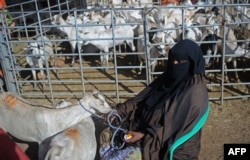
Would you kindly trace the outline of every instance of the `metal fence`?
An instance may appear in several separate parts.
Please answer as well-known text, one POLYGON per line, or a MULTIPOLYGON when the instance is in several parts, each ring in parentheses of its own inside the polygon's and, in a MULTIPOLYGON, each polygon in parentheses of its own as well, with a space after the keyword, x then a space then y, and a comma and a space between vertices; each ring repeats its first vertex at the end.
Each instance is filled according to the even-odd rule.
MULTIPOLYGON (((148 35, 151 32, 148 26, 150 26, 147 17, 151 9, 167 10, 171 8, 179 8, 183 10, 190 9, 189 7, 219 7, 225 9, 232 10, 234 17, 237 21, 211 25, 210 27, 223 26, 233 26, 240 29, 237 41, 238 45, 248 45, 250 36, 247 26, 250 22, 249 15, 245 14, 242 8, 250 8, 248 3, 218 4, 208 4, 189 6, 165 6, 155 5, 152 7, 130 8, 97 8, 85 9, 81 2, 69 0, 45 1, 41 4, 34 0, 27 1, 17 4, 11 4, 6 9, 2 9, 0 14, 1 18, 0 47, 0 60, 7 91, 14 92, 28 99, 44 99, 51 103, 55 103, 55 99, 78 98, 82 96, 93 88, 98 89, 117 103, 135 95, 148 84, 158 75, 164 71, 167 61, 167 57, 150 58, 149 47, 153 45, 162 45, 161 43, 153 44, 149 42, 148 35), (132 51, 127 44, 116 46, 116 41, 129 39, 123 37, 97 38, 88 38, 84 39, 79 36, 80 32, 76 32, 76 38, 70 38, 59 32, 56 25, 51 23, 55 14, 61 14, 65 20, 66 16, 71 15, 76 19, 79 14, 93 12, 111 12, 110 22, 91 24, 64 24, 59 27, 73 27, 77 30, 81 27, 100 26, 113 28, 120 25, 142 26, 144 30, 143 36, 129 38, 134 42, 142 38, 146 45, 145 52, 132 51), (46 79, 39 77, 39 68, 32 68, 27 64, 26 59, 27 55, 24 49, 31 42, 35 42, 38 36, 45 36, 49 37, 48 42, 53 43, 53 47, 55 62, 54 66, 46 62, 43 69, 46 73, 46 79), (107 53, 111 58, 106 66, 100 63, 100 53, 93 50, 93 46, 89 45, 91 52, 86 53, 79 44, 88 41, 113 41, 113 48, 107 53), (142 17, 141 21, 134 22, 123 24, 118 24, 114 22, 113 15, 116 11, 137 11, 141 13, 142 17), (142 74, 137 74, 140 67, 138 60, 138 55, 145 55, 146 60, 142 67, 142 74), (72 53, 69 42, 77 42, 77 52, 72 53), (157 59, 158 63, 155 71, 151 71, 150 62, 157 59), (71 65, 71 60, 72 56, 79 57, 78 63, 71 65), (31 70, 35 70, 39 78, 35 81, 32 76, 31 70), (34 91, 33 84, 38 83, 38 88, 34 91), (7 17, 11 15, 11 20, 7 17), (16 24, 11 25, 12 21, 16 24)), ((219 101, 223 104, 223 100, 232 99, 246 98, 250 97, 249 88, 250 82, 249 69, 249 59, 242 57, 237 58, 238 67, 233 70, 229 64, 227 68, 223 68, 227 55, 223 53, 219 55, 210 55, 209 58, 217 58, 220 63, 216 67, 207 69, 206 74, 212 73, 216 75, 212 80, 208 79, 207 83, 209 91, 210 100, 219 101), (235 81, 234 74, 235 70, 239 73, 240 81, 235 81), (229 74, 230 82, 225 82, 225 73, 229 74)), ((180 28, 182 29, 208 26, 210 25, 188 26, 181 25, 176 28, 156 28, 155 31, 163 32, 167 30, 180 28)), ((224 38, 223 43, 223 52, 228 41, 224 38)), ((226 14, 221 13, 222 18, 226 18, 226 14)), ((209 43, 202 41, 197 41, 198 44, 205 43, 209 43)), ((180 20, 184 25, 184 16, 180 20)), ((162 43, 167 46, 172 44, 162 43)), ((42 41, 44 47, 46 42, 42 41)), ((228 55, 234 58, 234 55, 228 55)), ((226 31, 223 36, 226 36, 226 31)))

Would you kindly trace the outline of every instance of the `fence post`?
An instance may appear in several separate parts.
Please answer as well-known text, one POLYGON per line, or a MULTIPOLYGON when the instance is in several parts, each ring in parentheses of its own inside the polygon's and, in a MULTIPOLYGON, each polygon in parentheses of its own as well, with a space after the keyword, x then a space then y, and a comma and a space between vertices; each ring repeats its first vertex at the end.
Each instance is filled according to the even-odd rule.
POLYGON ((17 93, 17 89, 15 84, 13 71, 11 68, 10 58, 9 58, 11 53, 8 53, 7 46, 6 42, 3 37, 3 34, 0 30, 0 59, 1 67, 3 71, 5 83, 8 92, 10 92, 17 93))

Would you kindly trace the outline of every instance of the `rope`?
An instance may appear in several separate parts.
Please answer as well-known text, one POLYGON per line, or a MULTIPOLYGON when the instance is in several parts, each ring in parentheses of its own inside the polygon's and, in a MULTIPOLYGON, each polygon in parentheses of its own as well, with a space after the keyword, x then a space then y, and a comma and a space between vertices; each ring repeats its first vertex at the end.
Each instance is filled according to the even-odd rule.
POLYGON ((80 105, 84 110, 88 112, 92 115, 93 115, 98 118, 101 119, 103 119, 103 117, 99 115, 96 114, 85 107, 84 106, 80 101, 79 99, 78 101, 80 105))
POLYGON ((121 128, 121 125, 120 125, 117 127, 111 124, 113 123, 110 121, 111 117, 116 116, 118 119, 120 123, 122 119, 119 114, 116 114, 118 113, 114 110, 113 110, 108 114, 108 118, 107 120, 108 124, 111 128, 115 130, 112 135, 111 142, 112 149, 113 148, 117 150, 122 149, 124 147, 125 143, 124 141, 120 147, 116 146, 114 141, 116 136, 119 131, 123 132, 125 134, 127 131, 125 129, 121 128))
MULTIPOLYGON (((119 148, 116 144, 115 146, 115 138, 118 132, 121 132, 125 134, 127 131, 125 129, 121 128, 121 125, 117 126, 119 127, 113 125, 111 121, 111 117, 115 116, 115 117, 119 118, 118 119, 120 123, 122 119, 119 114, 117 114, 116 110, 111 110, 109 113, 107 118, 108 126, 115 130, 112 135, 111 141, 111 145, 114 149, 118 150, 123 148, 125 144, 125 143, 124 141, 120 147, 119 148)), ((100 119, 103 119, 103 116, 98 115, 91 111, 85 107, 84 106, 80 101, 79 99, 78 101, 80 105, 83 109, 96 117, 100 119)))

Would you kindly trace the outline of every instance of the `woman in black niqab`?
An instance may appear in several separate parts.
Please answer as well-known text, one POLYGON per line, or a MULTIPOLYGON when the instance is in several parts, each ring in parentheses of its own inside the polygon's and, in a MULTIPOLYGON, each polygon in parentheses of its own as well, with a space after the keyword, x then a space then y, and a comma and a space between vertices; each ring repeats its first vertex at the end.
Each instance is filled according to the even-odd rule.
POLYGON ((161 98, 167 98, 166 94, 167 95, 171 95, 175 91, 182 88, 186 81, 190 79, 195 75, 193 74, 204 74, 205 72, 205 63, 201 49, 198 47, 196 43, 190 40, 186 39, 185 39, 176 44, 169 52, 168 61, 167 71, 161 75, 162 76, 158 78, 164 80, 164 82, 156 83, 158 84, 162 84, 157 87, 157 89, 147 98, 146 103, 146 105, 149 109, 160 106, 155 104, 159 102, 160 101, 162 102, 161 98))
MULTIPOLYGON (((201 49, 195 42, 186 39, 180 41, 172 47, 169 53, 167 70, 144 89, 136 96, 123 103, 117 104, 116 108, 119 115, 122 117, 127 130, 139 138, 134 141, 126 141, 130 143, 137 144, 142 150, 143 160, 167 160, 169 148, 177 138, 189 132, 205 112, 208 105, 208 97, 207 90, 203 75, 205 72, 205 63, 201 49)), ((194 160, 198 158, 200 146, 201 131, 184 144, 175 151, 174 158, 176 160, 194 160)))

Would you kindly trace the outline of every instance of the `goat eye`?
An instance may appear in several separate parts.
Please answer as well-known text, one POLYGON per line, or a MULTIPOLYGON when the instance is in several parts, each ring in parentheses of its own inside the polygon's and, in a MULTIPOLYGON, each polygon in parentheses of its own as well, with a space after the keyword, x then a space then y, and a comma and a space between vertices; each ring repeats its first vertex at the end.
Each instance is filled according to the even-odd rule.
POLYGON ((93 94, 93 97, 96 99, 98 99, 98 95, 97 94, 93 94))
POLYGON ((104 105, 104 101, 101 100, 100 103, 102 105, 104 105))

